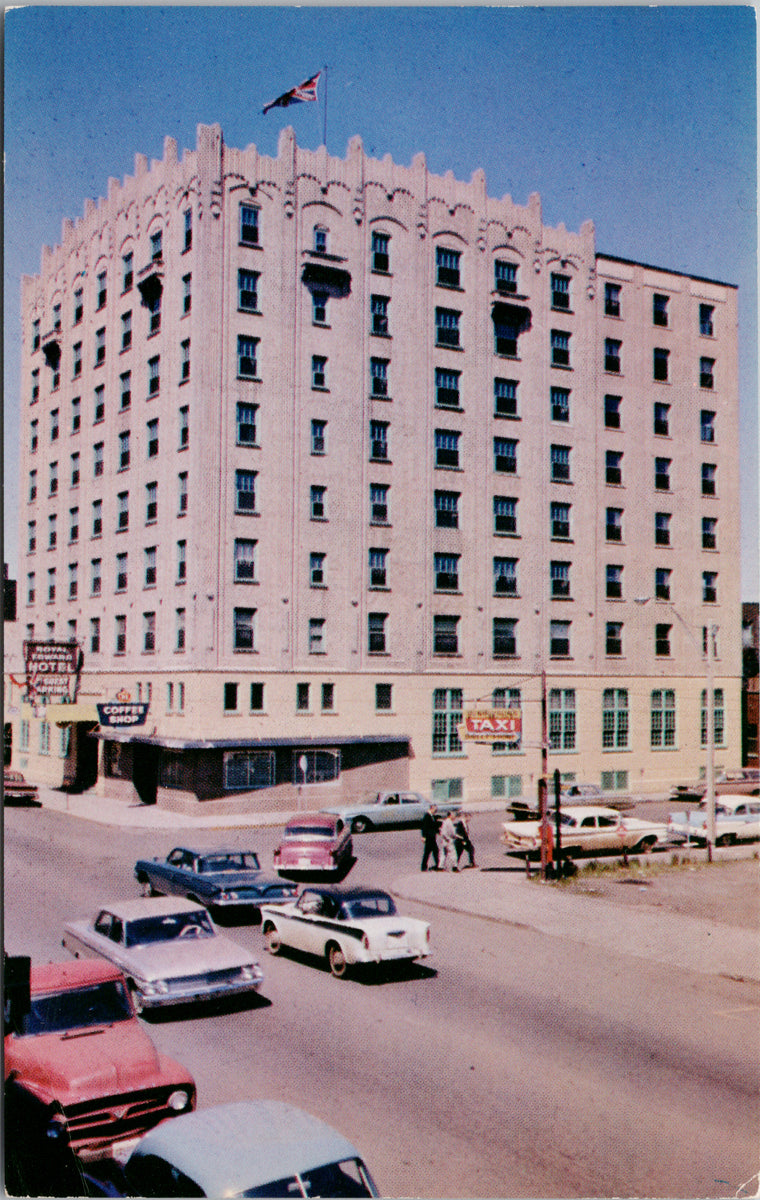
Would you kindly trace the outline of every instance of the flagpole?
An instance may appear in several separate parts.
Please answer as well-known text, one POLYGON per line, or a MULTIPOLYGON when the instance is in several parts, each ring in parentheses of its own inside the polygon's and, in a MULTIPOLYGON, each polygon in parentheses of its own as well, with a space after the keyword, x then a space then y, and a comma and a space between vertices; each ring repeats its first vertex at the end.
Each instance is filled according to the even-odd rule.
POLYGON ((327 151, 327 87, 328 69, 326 64, 323 68, 324 74, 324 94, 323 117, 323 142, 327 151))

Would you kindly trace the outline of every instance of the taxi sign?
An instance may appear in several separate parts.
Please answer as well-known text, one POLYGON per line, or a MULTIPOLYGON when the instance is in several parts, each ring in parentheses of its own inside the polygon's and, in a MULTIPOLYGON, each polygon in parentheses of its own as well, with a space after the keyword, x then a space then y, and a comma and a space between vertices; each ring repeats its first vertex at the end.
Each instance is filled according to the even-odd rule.
POLYGON ((459 726, 459 736, 464 739, 479 742, 505 742, 511 744, 520 743, 522 731, 522 709, 493 709, 473 710, 464 714, 464 720, 459 726))

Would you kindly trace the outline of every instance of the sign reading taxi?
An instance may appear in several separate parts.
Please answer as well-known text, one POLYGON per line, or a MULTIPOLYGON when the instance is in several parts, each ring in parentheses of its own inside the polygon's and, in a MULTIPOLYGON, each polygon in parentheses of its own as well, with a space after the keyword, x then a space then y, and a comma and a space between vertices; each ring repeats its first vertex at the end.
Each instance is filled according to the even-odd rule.
POLYGON ((511 746, 520 745, 522 730, 522 710, 517 708, 501 709, 492 708, 485 710, 473 710, 465 713, 463 722, 459 726, 459 734, 462 739, 478 742, 505 742, 511 746))

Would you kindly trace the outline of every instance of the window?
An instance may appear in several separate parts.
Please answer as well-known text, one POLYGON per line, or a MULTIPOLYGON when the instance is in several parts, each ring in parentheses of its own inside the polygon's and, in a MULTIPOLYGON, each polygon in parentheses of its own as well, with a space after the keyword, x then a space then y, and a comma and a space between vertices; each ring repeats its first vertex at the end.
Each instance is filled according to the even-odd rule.
POLYGON ((666 748, 675 746, 676 724, 676 715, 675 692, 669 689, 658 689, 651 692, 650 723, 650 748, 666 748))
POLYGON ((389 336, 389 322, 388 315, 389 297, 377 295, 371 295, 371 333, 375 335, 385 336, 389 336))
POLYGON ((76 599, 78 592, 78 566, 75 562, 68 565, 68 599, 76 599))
POLYGON ((454 655, 459 653, 458 640, 458 630, 459 620, 458 616, 438 614, 433 616, 433 654, 454 655))
POLYGON ((389 504, 388 500, 389 492, 389 486, 384 484, 380 484, 370 483, 370 523, 375 524, 389 524, 389 504))
POLYGON ((46 756, 50 754, 50 723, 44 720, 40 723, 39 732, 39 755, 46 756))
POLYGON ((256 552, 257 542, 254 540, 237 538, 234 544, 234 582, 256 582, 256 552))
POLYGON ((182 277, 182 310, 184 316, 191 312, 192 304, 192 276, 190 273, 182 277))
POLYGON ((105 387, 102 384, 94 389, 94 425, 103 421, 105 416, 105 387))
POLYGON ((611 338, 605 338, 605 371, 609 373, 621 373, 621 354, 622 342, 611 338))
POLYGON ((518 531, 517 526, 517 497, 493 496, 494 524, 494 534, 509 534, 516 535, 518 531))
POLYGON ((497 378, 494 381, 494 415, 500 417, 518 417, 517 393, 517 381, 497 378))
POLYGON ((162 231, 159 230, 150 235, 151 258, 153 262, 159 262, 162 258, 162 231))
POLYGON ((371 267, 373 271, 384 273, 389 273, 389 250, 390 236, 384 233, 378 231, 372 233, 371 244, 371 267))
POLYGON ((671 514, 660 512, 655 512, 655 545, 670 545, 670 532, 671 514))
POLYGON ((327 385, 326 380, 327 357, 314 355, 312 359, 311 376, 312 374, 312 389, 326 389, 327 385))
POLYGON ((656 402, 653 407, 653 430, 656 435, 663 436, 670 436, 669 423, 670 405, 662 403, 656 402))
POLYGON ((517 657, 517 618, 494 617, 492 623, 492 649, 493 657, 517 657))
POLYGON ((40 374, 39 369, 33 369, 31 376, 32 381, 31 396, 31 403, 34 403, 38 401, 40 392, 40 385, 39 380, 40 374))
POLYGON ((310 511, 312 520, 326 520, 326 487, 319 485, 312 485, 310 492, 310 511))
POLYGON ((457 591, 459 587, 459 555, 436 553, 434 557, 434 586, 437 591, 457 591))
POLYGON ((116 555, 116 581, 115 592, 121 592, 126 591, 128 586, 128 554, 125 552, 116 555))
POLYGON ((555 366, 570 367, 570 334, 566 332, 555 330, 551 330, 551 365, 555 366))
POLYGON ((550 475, 552 481, 570 482, 570 447, 562 445, 552 444, 550 450, 550 475))
POLYGON ((606 599, 622 599, 622 594, 623 566, 615 564, 608 564, 606 568, 606 599))
POLYGON ((606 750, 615 749, 627 749, 628 745, 629 722, 628 689, 608 688, 603 690, 602 717, 602 748, 606 750))
MULTIPOLYGON (((84 305, 83 296, 83 288, 79 287, 74 290, 74 310, 73 325, 76 326, 80 324, 83 318, 84 305)), ((34 323, 39 327, 39 322, 34 323)))
POLYGON ((91 560, 90 567, 90 591, 92 596, 97 596, 101 595, 102 585, 102 560, 99 558, 91 560))
POLYGON ((74 452, 71 456, 71 487, 78 487, 80 480, 80 456, 79 452, 74 452))
POLYGON ((34 605, 36 598, 36 577, 34 571, 27 574, 27 594, 26 601, 28 605, 34 605))
POLYGON ((101 622, 99 617, 94 617, 90 619, 90 653, 100 653, 100 628, 101 622))
MULTIPOLYGON (((714 742, 715 746, 723 746, 725 742, 725 709, 724 692, 722 688, 713 688, 713 720, 714 742)), ((707 692, 704 688, 701 693, 701 746, 706 747, 708 743, 707 717, 708 713, 707 702, 707 692)))
POLYGON ((250 685, 250 700, 249 706, 252 711, 264 712, 264 683, 260 682, 252 682, 250 685))
POLYGON ((552 420, 562 422, 569 422, 570 418, 570 390, 565 388, 552 387, 550 392, 551 406, 551 416, 552 420))
POLYGON ((148 361, 148 393, 149 397, 157 395, 160 388, 160 356, 155 356, 148 361))
POLYGON ((129 512, 128 508, 129 492, 123 492, 117 495, 117 508, 118 512, 117 521, 117 530, 121 531, 128 529, 129 519, 129 512))
POLYGON ((574 750, 576 743, 576 698, 575 689, 571 688, 564 689, 554 688, 549 691, 548 703, 549 731, 549 750, 574 750))
POLYGON ((146 485, 146 524, 151 524, 156 522, 157 518, 157 482, 151 482, 146 485))
POLYGON ((570 538, 570 513, 571 505, 563 503, 553 502, 550 505, 550 523, 551 537, 554 539, 566 540, 570 538))
POLYGON ((369 555, 368 567, 369 575, 369 586, 372 588, 388 588, 388 572, 387 568, 388 554, 388 550, 384 548, 369 548, 369 555))
POLYGON ((709 442, 711 443, 715 441, 715 426, 716 412, 702 409, 700 416, 700 438, 702 442, 709 442))
POLYGON ((258 311, 258 288, 259 274, 248 270, 240 269, 238 273, 238 306, 241 310, 254 312, 258 311))
POLYGON ((156 586, 157 577, 156 562, 156 547, 149 547, 144 549, 144 564, 145 570, 144 587, 148 588, 156 586))
POLYGON ((131 372, 128 371, 120 375, 120 406, 122 411, 130 409, 131 403, 131 372))
POLYGON ((571 621, 564 621, 552 620, 550 623, 550 645, 549 649, 551 657, 570 657, 570 635, 571 621))
POLYGON ((79 432, 81 425, 81 398, 74 398, 72 401, 72 418, 71 433, 75 434, 79 432))
POLYGON ((717 519, 712 517, 702 517, 702 549, 717 549, 717 519))
POLYGON ((126 652, 126 637, 127 633, 126 624, 126 615, 116 615, 114 619, 115 643, 115 655, 124 655, 126 652))
POLYGON ((435 377, 436 405, 448 408, 460 408, 460 372, 452 371, 436 368, 435 377))
POLYGON ((58 462, 51 462, 49 468, 49 495, 54 496, 58 493, 58 462))
POLYGON ((672 459, 656 457, 655 460, 655 487, 657 490, 666 491, 670 490, 670 472, 672 459))
POLYGON ((497 317, 494 313, 494 353, 499 356, 514 358, 518 358, 518 337, 523 328, 518 321, 503 316, 497 317))
POLYGON ((709 571, 705 571, 702 575, 702 597, 703 603, 717 603, 717 584, 718 576, 717 572, 709 571))
POLYGON ((134 258, 133 253, 130 252, 122 257, 122 293, 128 292, 133 286, 134 275, 133 266, 134 258))
POLYGON ((126 430, 119 434, 119 471, 124 470, 128 468, 130 464, 130 431, 126 430))
POLYGON ((494 594, 503 595, 516 596, 518 592, 517 567, 518 560, 513 558, 493 557, 494 594))
POLYGON ((494 463, 494 471, 513 474, 517 473, 517 440, 500 437, 494 437, 493 441, 494 463))
POLYGON ((48 549, 55 549, 57 542, 57 514, 50 514, 48 517, 48 549))
POLYGON ((311 455, 324 455, 326 451, 326 434, 327 422, 323 420, 313 419, 311 422, 311 455))
POLYGON ((156 418, 147 422, 146 431, 147 429, 147 457, 150 458, 157 456, 159 451, 159 420, 156 418))
POLYGON ((129 311, 121 315, 121 350, 124 351, 130 348, 132 344, 132 313, 129 311))
MULTIPOLYGON (((331 781, 340 778, 340 750, 299 750, 293 752, 292 761, 293 769, 292 778, 293 784, 311 784, 331 781)), ((304 1182, 308 1184, 311 1180, 305 1179, 304 1182)))
MULTIPOLYGON (((186 610, 178 607, 175 611, 175 650, 183 653, 186 648, 186 610)), ((184 702, 182 702, 179 707, 184 709, 184 702)), ((180 684, 181 690, 184 686, 180 684)))
POLYGON ((370 612, 368 615, 368 653, 373 654, 383 654, 387 653, 386 638, 387 613, 370 612))
POLYGON ((714 307, 707 304, 700 304, 699 309, 699 331, 701 336, 713 337, 714 333, 713 321, 714 311, 714 307))
POLYGON ((662 348, 654 348, 653 353, 653 377, 655 381, 667 382, 669 378, 669 351, 662 348))
POLYGON ((388 444, 388 422, 384 422, 375 420, 371 420, 369 429, 370 447, 370 459, 376 461, 380 460, 385 461, 389 459, 388 444))
POLYGON ((181 583, 186 580, 187 572, 187 557, 186 552, 187 544, 184 539, 177 541, 177 567, 176 582, 181 583))
POLYGON ((700 357, 700 387, 707 389, 713 389, 714 385, 714 372, 715 360, 711 358, 700 357))
POLYGON ((623 652, 622 640, 623 626, 622 622, 606 622, 606 635, 605 652, 608 657, 618 657, 622 656, 623 652))
POLYGON ((440 308, 436 308, 435 314, 436 318, 436 346, 459 347, 460 343, 460 334, 459 323, 461 312, 440 308))
POLYGON ((552 561, 550 564, 550 576, 551 594, 552 598, 570 598, 570 562, 552 561))
POLYGON ((30 521, 28 524, 28 537, 27 552, 31 554, 36 551, 36 521, 30 521))
POLYGON ((59 436, 59 409, 51 410, 50 417, 50 439, 51 443, 56 441, 59 436))
POLYGON ((375 687, 375 707, 376 711, 391 711, 393 706, 392 701, 392 691, 393 685, 390 683, 376 682, 375 687))
POLYGON ((296 699, 296 707, 298 711, 308 711, 310 704, 309 692, 310 686, 308 682, 297 682, 296 699))
POLYGON ((503 260, 495 260, 494 265, 494 287, 497 292, 503 294, 515 294, 517 291, 517 265, 503 260))
POLYGON ((29 501, 32 502, 36 500, 37 494, 37 470, 32 470, 29 475, 29 501))
POLYGON ((180 345, 180 382, 186 382, 190 377, 190 348, 191 344, 190 339, 184 339, 180 345))
POLYGON ((717 468, 715 464, 707 463, 702 463, 701 470, 701 490, 703 495, 715 495, 716 491, 716 478, 717 468))
POLYGON ((459 449, 460 433, 450 430, 436 429, 434 434, 435 442, 435 454, 434 465, 438 468, 456 469, 460 466, 459 449))
POLYGON ((462 721, 464 696, 462 690, 457 688, 437 688, 433 693, 432 754, 459 754, 463 750, 458 731, 458 727, 462 721))
POLYGON ((236 494, 235 507, 235 512, 254 512, 256 508, 256 472, 238 469, 235 473, 235 490, 236 494))
POLYGON ((188 503, 188 472, 182 472, 178 474, 178 515, 182 516, 187 513, 188 503))
POLYGON ((312 291, 312 323, 318 325, 327 325, 327 315, 328 293, 321 291, 312 291))
POLYGON ((103 327, 96 331, 95 338, 95 367, 102 365, 105 361, 106 352, 105 337, 105 328, 103 327))
POLYGON ((321 688, 321 707, 322 711, 334 711, 334 684, 331 682, 323 682, 321 688))
POLYGON ((460 288, 460 253, 443 247, 436 247, 436 283, 440 286, 460 288))
POLYGON ((459 528, 459 505, 460 493, 436 490, 434 496, 435 526, 441 528, 459 528))
POLYGON ((326 623, 324 618, 310 618, 308 626, 308 650, 310 654, 322 654, 326 652, 325 639, 325 625, 326 623))
POLYGON ((238 376, 244 378, 257 378, 257 353, 259 340, 241 335, 237 338, 238 376))
POLYGON ((244 651, 251 652, 255 650, 255 620, 256 610, 249 608, 235 608, 233 626, 233 650, 238 651, 244 651))
POLYGON ((318 225, 313 228, 313 249, 315 253, 322 254, 326 254, 328 249, 328 231, 324 226, 318 225))
POLYGON ((552 308, 570 310, 570 277, 561 274, 551 273, 551 298, 552 308))
POLYGON ((621 293, 621 285, 605 282, 604 307, 604 312, 606 316, 620 317, 621 313, 620 299, 621 293))
POLYGON ((669 322, 668 305, 670 298, 664 295, 655 293, 653 296, 653 324, 660 326, 668 326, 669 322))
POLYGON ((311 552, 309 558, 309 578, 311 587, 321 587, 326 586, 326 581, 325 566, 326 554, 322 552, 311 552))
POLYGON ((239 402, 236 407, 236 428, 237 434, 236 439, 238 445, 257 445, 257 418, 258 406, 243 402, 239 402))
POLYGON ((622 485, 622 470, 623 452, 607 450, 605 457, 605 480, 608 485, 622 485))
POLYGON ((95 500, 92 505, 92 538, 99 538, 102 534, 102 500, 95 500))
POLYGON ((622 524, 623 514, 623 510, 618 508, 608 507, 606 510, 606 540, 620 542, 623 538, 622 524))
POLYGON ((371 394, 376 397, 382 397, 387 398, 388 394, 388 372, 389 360, 373 357, 370 361, 371 389, 371 394))
POLYGON ((82 343, 79 342, 73 345, 73 378, 76 379, 82 374, 82 343))
POLYGON ((670 635, 672 627, 670 624, 658 623, 655 627, 655 655, 658 657, 669 657, 671 652, 670 645, 670 635))
POLYGON ((184 236, 183 251, 187 251, 191 249, 192 245, 192 209, 186 209, 183 214, 184 230, 184 236))
POLYGON ((621 426, 621 411, 622 397, 613 395, 605 395, 604 404, 604 419, 605 427, 619 429, 621 426))
POLYGON ((670 601, 671 597, 671 590, 672 570, 664 568, 655 568, 655 598, 661 600, 670 601))
POLYGON ((259 244, 259 209, 250 205, 242 204, 240 207, 240 242, 245 245, 256 246, 259 244))
MULTIPOLYGON (((223 690, 223 709, 228 712, 233 711, 237 711, 238 705, 238 684, 235 682, 225 682, 223 690)), ((225 753, 225 768, 227 756, 225 753)))

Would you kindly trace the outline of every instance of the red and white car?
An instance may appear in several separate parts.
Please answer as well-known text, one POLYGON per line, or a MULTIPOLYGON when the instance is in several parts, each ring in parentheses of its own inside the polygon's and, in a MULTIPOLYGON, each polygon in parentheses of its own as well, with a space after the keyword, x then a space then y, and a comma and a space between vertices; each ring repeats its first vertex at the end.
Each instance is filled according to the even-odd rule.
POLYGON ((353 864, 353 847, 349 828, 341 817, 332 814, 316 812, 306 812, 294 817, 287 823, 280 843, 274 852, 274 865, 279 874, 286 877, 305 875, 344 877, 353 864))

